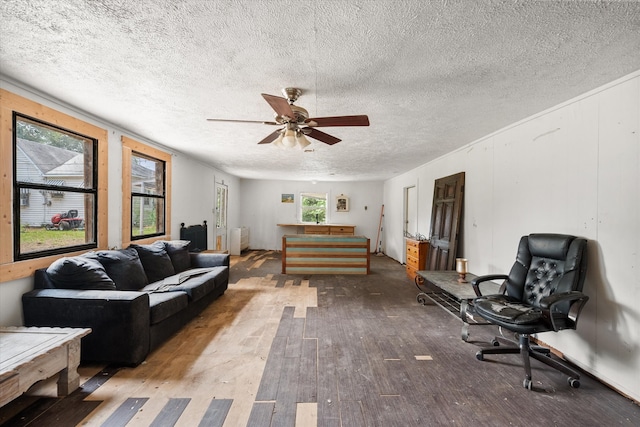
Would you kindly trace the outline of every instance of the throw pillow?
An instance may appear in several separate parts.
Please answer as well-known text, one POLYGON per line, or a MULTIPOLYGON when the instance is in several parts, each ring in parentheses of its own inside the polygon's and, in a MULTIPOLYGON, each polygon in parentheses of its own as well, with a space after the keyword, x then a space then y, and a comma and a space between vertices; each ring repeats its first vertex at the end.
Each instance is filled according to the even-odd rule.
POLYGON ((133 244, 129 246, 132 247, 137 251, 145 271, 149 283, 156 282, 176 273, 170 258, 166 250, 164 242, 160 241, 157 241, 148 245, 139 245, 133 244))
POLYGON ((97 259, 104 267, 106 272, 114 282, 117 289, 122 290, 138 290, 149 284, 148 280, 141 262, 137 251, 133 248, 128 248, 119 250, 107 250, 94 252, 84 255, 88 257, 97 259))
POLYGON ((107 274, 103 266, 97 260, 88 258, 83 256, 76 256, 74 257, 64 257, 55 261, 48 267, 46 271, 53 284, 58 288, 64 289, 105 290, 116 290, 113 280, 107 274))
POLYGON ((166 250, 171 260, 176 274, 183 272, 187 270, 191 267, 191 263, 188 248, 190 241, 184 240, 174 240, 170 241, 165 241, 166 250))

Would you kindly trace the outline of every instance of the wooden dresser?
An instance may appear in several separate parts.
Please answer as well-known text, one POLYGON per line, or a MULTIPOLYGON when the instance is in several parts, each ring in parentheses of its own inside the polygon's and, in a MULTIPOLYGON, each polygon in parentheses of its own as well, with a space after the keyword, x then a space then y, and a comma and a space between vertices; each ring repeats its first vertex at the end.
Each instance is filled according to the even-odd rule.
POLYGON ((426 269, 426 261, 429 248, 429 241, 422 241, 406 238, 406 272, 408 277, 413 281, 417 275, 417 271, 426 269))

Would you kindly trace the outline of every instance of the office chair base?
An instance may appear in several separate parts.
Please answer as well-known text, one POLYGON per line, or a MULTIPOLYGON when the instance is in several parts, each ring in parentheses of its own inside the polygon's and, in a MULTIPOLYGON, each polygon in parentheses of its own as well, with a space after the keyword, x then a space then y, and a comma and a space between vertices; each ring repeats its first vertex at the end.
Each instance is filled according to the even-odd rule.
POLYGON ((484 361, 484 354, 521 354, 525 372, 525 378, 523 381, 523 387, 532 391, 532 379, 530 361, 531 357, 547 365, 568 375, 568 384, 573 388, 580 388, 580 375, 576 371, 562 363, 551 358, 550 350, 546 348, 538 346, 531 346, 530 339, 528 334, 519 334, 519 346, 500 346, 480 349, 476 354, 477 360, 484 361))

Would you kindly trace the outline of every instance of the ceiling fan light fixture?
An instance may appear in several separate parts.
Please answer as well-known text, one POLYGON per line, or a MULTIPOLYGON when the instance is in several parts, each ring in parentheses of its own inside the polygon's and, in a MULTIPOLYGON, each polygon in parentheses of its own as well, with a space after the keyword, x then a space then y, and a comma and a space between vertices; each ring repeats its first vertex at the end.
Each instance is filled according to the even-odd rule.
POLYGON ((287 129, 284 133, 284 137, 283 138, 282 143, 284 147, 291 148, 295 146, 297 142, 296 139, 296 134, 295 130, 291 129, 287 129))
POLYGON ((279 136, 272 142, 272 146, 273 145, 279 148, 283 148, 284 146, 283 144, 284 132, 280 132, 279 136))
POLYGON ((300 149, 304 150, 305 148, 311 144, 300 130, 297 131, 296 136, 297 144, 299 145, 300 149))

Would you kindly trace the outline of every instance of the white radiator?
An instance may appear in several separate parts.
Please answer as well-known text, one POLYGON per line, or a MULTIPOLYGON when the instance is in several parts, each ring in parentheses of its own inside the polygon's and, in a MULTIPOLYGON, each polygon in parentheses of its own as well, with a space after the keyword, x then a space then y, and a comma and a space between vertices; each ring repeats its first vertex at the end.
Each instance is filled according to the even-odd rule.
POLYGON ((242 251, 248 249, 249 245, 249 227, 242 227, 240 228, 234 228, 230 229, 230 255, 240 255, 242 251))

